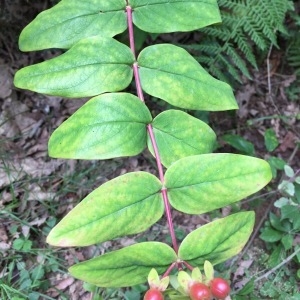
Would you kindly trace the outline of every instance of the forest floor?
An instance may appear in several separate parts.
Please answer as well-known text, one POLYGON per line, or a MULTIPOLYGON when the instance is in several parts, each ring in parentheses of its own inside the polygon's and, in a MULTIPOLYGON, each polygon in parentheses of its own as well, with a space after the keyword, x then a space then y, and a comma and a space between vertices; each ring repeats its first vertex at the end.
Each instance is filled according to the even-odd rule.
MULTIPOLYGON (((162 220, 145 234, 104 243, 100 245, 82 248, 54 249, 45 243, 45 239, 50 229, 87 194, 103 183, 117 176, 131 171, 142 170, 156 173, 155 164, 149 153, 145 152, 135 157, 101 161, 83 161, 52 159, 47 154, 47 142, 52 132, 88 99, 67 100, 59 97, 52 97, 16 89, 13 85, 13 74, 20 68, 55 56, 59 52, 52 50, 39 52, 23 53, 18 50, 18 36, 24 26, 32 20, 36 14, 46 8, 51 3, 14 0, 5 5, 1 0, 0 29, 0 299, 10 289, 10 293, 18 299, 91 299, 91 295, 81 283, 68 275, 67 267, 78 261, 82 261, 115 248, 131 244, 138 239, 163 239, 167 231, 166 221, 162 220)), ((300 138, 300 114, 299 99, 291 100, 289 87, 298 80, 286 63, 285 49, 278 49, 274 47, 263 61, 258 70, 253 70, 253 80, 245 79, 243 85, 237 86, 235 93, 240 109, 236 112, 211 113, 207 116, 210 125, 220 137, 228 133, 240 136, 254 145, 255 156, 265 159, 275 157, 283 159, 296 171, 300 168, 299 144, 300 138), (267 151, 264 138, 267 129, 273 129, 279 143, 275 150, 267 151)), ((284 175, 282 171, 257 198, 243 201, 242 207, 255 209, 257 213, 257 224, 253 235, 241 256, 228 263, 232 268, 231 278, 235 289, 239 289, 251 275, 262 274, 269 270, 257 266, 257 262, 269 252, 263 241, 259 239, 260 230, 267 219, 270 211, 277 212, 273 202, 280 197, 277 188, 284 175)), ((174 212, 174 220, 178 236, 189 232, 217 216, 225 216, 237 208, 227 207, 214 215, 188 216, 174 212)), ((218 152, 238 152, 229 145, 220 138, 218 152)), ((295 271, 300 268, 294 261, 289 268, 295 271)), ((294 243, 299 243, 300 237, 299 232, 294 238, 294 243)))

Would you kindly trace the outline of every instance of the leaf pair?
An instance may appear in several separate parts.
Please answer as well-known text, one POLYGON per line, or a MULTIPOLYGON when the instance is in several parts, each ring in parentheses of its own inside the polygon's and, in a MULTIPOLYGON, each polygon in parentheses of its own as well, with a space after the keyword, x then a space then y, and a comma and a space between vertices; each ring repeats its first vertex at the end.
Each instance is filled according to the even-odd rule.
MULTIPOLYGON (((204 154, 184 158, 172 164, 165 174, 165 183, 160 182, 154 175, 144 172, 129 173, 116 178, 104 184, 90 194, 67 215, 50 233, 47 241, 51 244, 59 246, 84 246, 106 241, 115 238, 144 231, 161 218, 164 210, 161 190, 163 186, 167 188, 170 204, 176 209, 185 213, 194 214, 199 214, 214 210, 238 201, 262 188, 271 179, 271 172, 268 164, 264 161, 256 158, 231 154, 204 154)), ((217 241, 218 237, 210 237, 217 241)))
MULTIPOLYGON (((34 65, 23 68, 16 73, 14 82, 17 87, 47 94, 65 97, 86 97, 98 95, 107 92, 114 92, 123 90, 131 83, 133 74, 132 67, 134 60, 134 56, 129 48, 113 39, 106 37, 95 36, 81 40, 65 53, 53 59, 34 65)), ((147 47, 140 54, 137 60, 139 67, 140 79, 143 90, 154 97, 158 97, 176 106, 188 109, 215 110, 237 109, 237 105, 230 86, 211 77, 197 62, 191 55, 181 48, 173 45, 162 44, 147 47), (174 63, 180 61, 180 64, 174 63)))
POLYGON ((108 253, 73 266, 69 270, 73 276, 87 282, 103 287, 119 287, 130 286, 144 282, 151 269, 154 268, 161 274, 173 263, 185 261, 194 266, 203 266, 206 259, 215 264, 225 261, 239 252, 245 244, 249 237, 252 231, 255 217, 253 212, 241 212, 212 222, 199 228, 191 233, 185 238, 180 246, 178 254, 170 247, 164 243, 154 242, 146 242, 132 245, 128 247, 108 253))
POLYGON ((129 5, 133 11, 133 23, 143 31, 157 33, 181 31, 191 31, 221 21, 218 6, 215 0, 199 0, 195 1, 187 0, 176 1, 164 0, 127 0, 116 0, 112 1, 102 0, 80 1, 82 0, 63 0, 52 8, 41 13, 23 30, 20 37, 19 46, 22 51, 30 51, 51 48, 62 48, 67 49, 72 47, 75 43, 84 38, 94 36, 99 34, 103 36, 112 37, 125 31, 127 27, 126 6, 129 5), (189 18, 185 18, 188 14, 189 18))
POLYGON ((162 161, 166 167, 180 158, 192 155, 207 153, 211 152, 215 143, 215 135, 211 128, 203 122, 181 111, 171 110, 159 114, 153 121, 149 110, 137 97, 126 93, 111 93, 98 96, 90 100, 58 128, 52 135, 49 141, 49 154, 53 157, 80 159, 104 159, 125 156, 129 156, 138 154, 143 151, 147 143, 150 150, 153 153, 152 145, 149 136, 147 142, 147 125, 150 124, 154 127, 154 134, 159 148, 162 161))

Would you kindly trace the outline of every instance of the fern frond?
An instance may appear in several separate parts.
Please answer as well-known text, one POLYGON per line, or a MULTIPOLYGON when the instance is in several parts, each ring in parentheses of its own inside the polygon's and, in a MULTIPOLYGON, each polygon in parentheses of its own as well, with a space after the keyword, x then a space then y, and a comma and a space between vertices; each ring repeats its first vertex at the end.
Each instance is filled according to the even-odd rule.
POLYGON ((239 50, 244 54, 248 61, 255 69, 257 69, 257 65, 255 57, 253 53, 253 50, 247 38, 244 34, 242 30, 238 30, 237 34, 236 35, 233 39, 235 43, 235 44, 239 45, 239 50))
POLYGON ((291 65, 295 70, 296 75, 300 76, 300 50, 299 52, 300 46, 300 29, 299 27, 299 32, 293 37, 293 41, 289 48, 288 53, 288 59, 289 65, 291 65))
MULTIPOLYGON (((234 48, 233 45, 232 45, 228 43, 226 48, 225 51, 229 58, 230 56, 232 60, 237 67, 238 65, 242 74, 249 78, 251 77, 247 68, 245 62, 239 54, 234 48)), ((237 77, 239 76, 237 72, 237 77)))
POLYGON ((254 46, 262 51, 267 51, 271 44, 277 46, 277 32, 286 33, 284 22, 287 11, 293 9, 293 2, 289 0, 218 0, 221 12, 223 23, 219 25, 210 26, 200 30, 204 37, 201 41, 202 46, 197 47, 190 45, 189 49, 193 50, 200 63, 202 62, 209 72, 221 80, 221 73, 216 69, 222 67, 222 72, 227 71, 230 76, 225 80, 230 82, 232 78, 237 81, 241 81, 240 76, 243 75, 250 78, 250 74, 248 64, 257 69, 257 65, 253 50, 254 46))

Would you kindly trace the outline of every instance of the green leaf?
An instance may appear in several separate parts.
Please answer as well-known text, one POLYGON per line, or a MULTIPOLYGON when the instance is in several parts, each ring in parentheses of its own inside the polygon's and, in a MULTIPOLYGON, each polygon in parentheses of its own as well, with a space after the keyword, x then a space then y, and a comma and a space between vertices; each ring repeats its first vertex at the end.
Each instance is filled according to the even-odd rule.
POLYGON ((279 231, 285 232, 286 230, 284 226, 282 226, 281 222, 279 217, 272 213, 270 213, 269 219, 272 226, 274 228, 279 231))
MULTIPOLYGON (((295 188, 295 197, 294 201, 299 204, 300 204, 300 181, 299 184, 294 183, 296 184, 294 184, 295 188)), ((299 178, 300 180, 300 177, 298 177, 299 178)))
POLYGON ((14 240, 13 244, 13 248, 16 250, 27 252, 31 250, 32 245, 32 241, 31 241, 27 239, 21 238, 17 238, 19 239, 14 240))
POLYGON ((14 81, 15 86, 19 88, 26 89, 41 93, 66 97, 83 97, 94 96, 106 92, 112 92, 122 90, 128 86, 132 79, 132 66, 134 59, 132 52, 128 47, 111 38, 96 36, 81 40, 65 53, 57 57, 41 63, 23 68, 16 73, 14 81))
POLYGON ((285 250, 287 251, 291 249, 292 248, 294 239, 292 235, 290 234, 286 234, 286 235, 282 237, 281 242, 283 245, 285 250))
POLYGON ((274 206, 278 208, 281 208, 286 205, 290 203, 290 200, 289 199, 285 197, 281 197, 281 198, 277 200, 274 202, 274 206))
POLYGON ((231 134, 227 134, 222 136, 222 139, 230 145, 236 149, 240 151, 244 154, 251 155, 249 156, 253 156, 255 155, 254 144, 246 140, 242 137, 238 135, 231 134))
POLYGON ((272 129, 267 129, 265 132, 264 137, 265 145, 268 151, 270 152, 276 149, 279 144, 278 139, 277 139, 275 131, 272 129))
POLYGON ((194 267, 196 268, 193 268, 191 275, 192 279, 195 281, 202 282, 203 280, 202 274, 199 268, 198 267, 194 267))
POLYGON ((131 286, 143 283, 147 281, 147 277, 151 269, 155 268, 159 274, 163 273, 172 263, 176 261, 177 257, 173 249, 165 244, 157 242, 144 242, 111 252, 98 257, 75 265, 70 268, 69 271, 71 275, 81 280, 103 287, 120 287, 131 286))
POLYGON ((281 212, 281 220, 288 219, 293 223, 293 228, 298 229, 300 228, 300 206, 289 205, 285 205, 287 206, 282 207, 281 212))
POLYGON ((268 266, 269 268, 273 268, 277 266, 279 264, 284 260, 286 255, 286 251, 285 251, 283 246, 282 245, 278 245, 273 251, 269 257, 268 262, 268 266))
POLYGON ((112 1, 102 0, 92 0, 88 1, 74 0, 63 0, 50 9, 46 10, 38 15, 31 23, 24 28, 20 36, 19 42, 19 46, 22 51, 30 51, 51 48, 62 48, 67 49, 71 47, 78 41, 84 38, 98 35, 111 37, 126 30, 127 27, 125 9, 126 4, 124 0, 116 0, 112 1))
POLYGON ((293 183, 287 180, 282 180, 282 181, 278 186, 278 190, 283 194, 288 194, 290 196, 294 196, 295 192, 295 187, 293 183))
POLYGON ((260 238, 265 241, 267 242, 271 242, 272 243, 278 241, 282 238, 283 234, 280 232, 269 227, 264 227, 266 228, 263 228, 261 235, 260 233, 260 238))
POLYGON ((151 287, 158 287, 160 282, 160 279, 158 274, 156 270, 156 269, 153 268, 149 273, 147 278, 148 282, 148 285, 151 287))
POLYGON ((288 176, 289 178, 293 178, 295 174, 294 170, 288 165, 285 165, 284 167, 284 171, 287 177, 288 176))
POLYGON ((146 147, 147 132, 146 128, 147 124, 151 122, 152 118, 148 108, 135 96, 125 93, 111 93, 101 95, 91 99, 54 131, 49 141, 49 154, 51 157, 62 158, 85 159, 104 159, 125 156, 135 155, 141 152, 146 147))
POLYGON ((243 296, 249 295, 249 294, 253 293, 254 289, 254 278, 251 278, 250 281, 248 281, 242 289, 238 291, 238 295, 243 296))
POLYGON ((138 58, 139 70, 142 88, 147 93, 151 95, 162 99, 175 106, 188 109, 216 111, 223 110, 237 109, 238 107, 231 89, 229 85, 216 79, 209 75, 189 53, 183 49, 174 45, 162 44, 146 47, 140 54, 138 58))
MULTIPOLYGON (((184 112, 177 110, 168 110, 161 113, 154 119, 152 123, 154 135, 158 146, 161 159, 163 164, 167 167, 179 159, 188 156, 199 154, 210 153, 212 151, 216 141, 216 136, 212 129, 205 123, 191 116, 184 112)), ((148 135, 148 146, 150 151, 154 156, 154 152, 151 141, 148 135)))
POLYGON ((240 212, 221 219, 216 220, 197 229, 187 235, 187 236, 180 245, 178 254, 181 259, 186 261, 193 266, 203 265, 206 259, 214 265, 227 260, 241 251, 248 239, 253 229, 255 218, 254 212, 240 212))
POLYGON ((176 209, 185 213, 194 214, 201 214, 230 204, 240 200, 258 191, 268 183, 272 176, 268 163, 261 159, 235 154, 205 154, 201 155, 193 156, 181 159, 170 166, 165 175, 165 186, 168 190, 170 204, 176 209))
POLYGON ((214 269, 212 264, 207 260, 204 263, 204 271, 206 279, 206 280, 211 281, 214 277, 214 269))
POLYGON ((190 275, 186 272, 181 270, 182 271, 179 271, 177 278, 178 278, 178 282, 181 288, 184 290, 185 294, 188 294, 189 290, 189 287, 192 281, 193 281, 190 275))
POLYGON ((181 31, 191 31, 197 29, 216 23, 220 23, 221 19, 217 2, 216 0, 179 0, 134 0, 129 0, 129 4, 133 9, 133 21, 135 25, 146 32, 157 33, 161 33, 181 31))
POLYGON ((272 170, 273 178, 276 178, 277 176, 277 169, 279 170, 283 170, 286 163, 285 161, 276 157, 270 156, 267 160, 269 163, 272 170))
POLYGON ((138 233, 145 230, 161 218, 164 210, 163 202, 160 191, 162 187, 161 183, 154 175, 144 172, 133 172, 116 178, 104 184, 95 190, 82 201, 52 229, 47 238, 49 244, 63 247, 72 246, 84 246, 109 240, 126 235, 138 233))

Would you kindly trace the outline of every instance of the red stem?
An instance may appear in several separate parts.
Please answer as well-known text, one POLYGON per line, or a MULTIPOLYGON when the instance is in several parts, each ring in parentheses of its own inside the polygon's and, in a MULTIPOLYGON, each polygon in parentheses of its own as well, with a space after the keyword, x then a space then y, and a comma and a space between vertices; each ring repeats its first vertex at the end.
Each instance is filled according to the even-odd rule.
POLYGON ((184 261, 182 262, 188 269, 192 270, 195 268, 186 262, 184 261))
MULTIPOLYGON (((172 242, 174 251, 178 254, 178 246, 175 234, 174 227, 172 219, 171 210, 170 204, 168 198, 167 190, 164 186, 161 191, 164 203, 166 215, 172 242)), ((151 124, 147 124, 147 129, 152 145, 154 152, 159 175, 159 178, 162 183, 164 183, 164 172, 157 145, 153 131, 153 128, 151 124)), ((132 12, 132 8, 127 5, 126 8, 128 27, 129 35, 130 47, 135 59, 136 59, 135 48, 134 33, 133 29, 132 12)), ((141 101, 144 102, 144 98, 139 74, 138 65, 136 61, 133 65, 133 71, 136 84, 137 94, 141 101)), ((171 265, 173 269, 174 266, 171 265)))
POLYGON ((162 278, 163 278, 169 275, 172 270, 176 265, 178 263, 174 262, 169 266, 169 267, 165 273, 163 274, 162 278))

